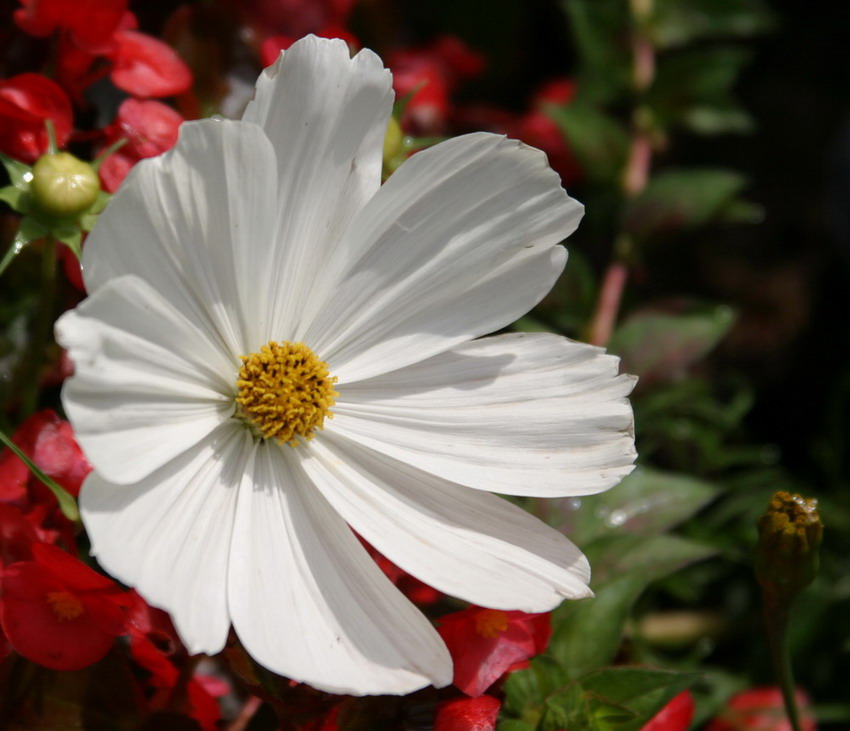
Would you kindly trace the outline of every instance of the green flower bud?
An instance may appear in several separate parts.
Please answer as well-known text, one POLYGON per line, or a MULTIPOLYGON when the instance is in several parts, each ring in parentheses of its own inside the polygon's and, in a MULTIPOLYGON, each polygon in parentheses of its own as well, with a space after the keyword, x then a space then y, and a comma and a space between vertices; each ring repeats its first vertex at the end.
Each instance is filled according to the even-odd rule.
POLYGON ((383 159, 385 164, 389 161, 393 160, 402 150, 403 138, 403 133, 397 119, 391 115, 388 122, 383 145, 383 159))
POLYGON ((822 538, 823 527, 817 508, 817 501, 781 491, 774 494, 767 511, 758 522, 759 537, 756 552, 755 569, 757 578, 767 595, 777 598, 791 599, 806 587, 815 577, 818 569, 818 551, 822 538))
POLYGON ((91 165, 66 152, 59 152, 42 156, 33 166, 30 187, 34 198, 38 205, 45 213, 58 218, 73 218, 92 206, 96 199, 100 190, 100 182, 97 174, 91 165))

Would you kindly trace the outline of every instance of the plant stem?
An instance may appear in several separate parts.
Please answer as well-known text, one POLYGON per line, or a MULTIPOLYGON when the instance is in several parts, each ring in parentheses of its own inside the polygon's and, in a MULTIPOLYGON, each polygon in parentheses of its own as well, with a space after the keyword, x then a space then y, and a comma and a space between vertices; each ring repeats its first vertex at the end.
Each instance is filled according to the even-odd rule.
MULTIPOLYGON (((651 85, 655 75, 655 49, 645 29, 645 23, 653 11, 654 0, 630 0, 629 6, 633 27, 631 43, 632 51, 632 89, 635 101, 631 124, 631 139, 628 156, 621 180, 623 196, 627 200, 639 194, 647 185, 652 161, 652 142, 647 124, 648 112, 643 106, 642 97, 651 85)), ((620 232, 615 245, 614 260, 609 265, 604 276, 596 309, 590 327, 590 343, 604 347, 610 338, 615 326, 629 273, 627 263, 633 254, 634 244, 627 232, 620 232)))
POLYGON ((764 620, 775 673, 782 692, 786 712, 793 731, 801 731, 799 711, 797 704, 788 638, 788 629, 790 622, 790 607, 789 602, 765 593, 764 602, 764 620))
POLYGON ((29 379, 24 385, 19 417, 25 418, 34 412, 37 405, 40 374, 44 359, 44 352, 49 341, 53 320, 56 283, 56 242, 51 234, 45 238, 42 254, 41 279, 41 289, 36 320, 25 364, 25 376, 29 379))

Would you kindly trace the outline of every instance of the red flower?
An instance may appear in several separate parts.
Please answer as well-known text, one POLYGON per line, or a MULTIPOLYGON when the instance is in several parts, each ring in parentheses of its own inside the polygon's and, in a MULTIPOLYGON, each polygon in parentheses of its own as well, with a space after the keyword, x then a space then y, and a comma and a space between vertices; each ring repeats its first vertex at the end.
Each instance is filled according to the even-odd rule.
POLYGON ((297 39, 310 33, 317 33, 330 27, 343 27, 346 23, 351 11, 357 0, 230 0, 232 4, 259 37, 274 35, 286 36, 297 39))
POLYGON ((690 692, 686 690, 678 694, 647 723, 643 727, 642 731, 686 731, 689 727, 694 714, 695 708, 694 702, 690 692))
POLYGON ((32 556, 31 546, 39 540, 32 523, 18 509, 6 504, 0 503, 0 569, 9 564, 20 561, 30 560, 32 556))
POLYGON ((137 97, 162 97, 175 95, 186 91, 191 87, 193 80, 191 72, 188 67, 171 47, 156 38, 133 30, 121 30, 114 35, 115 49, 110 55, 114 65, 109 77, 117 87, 137 97))
MULTIPOLYGON (((781 690, 777 687, 762 687, 748 690, 738 694, 730 699, 725 709, 707 725, 706 731, 792 731, 792 727, 785 714, 781 690)), ((810 711, 808 698, 804 691, 797 689, 796 698, 801 717, 801 726, 804 731, 814 731, 817 725, 810 711)))
POLYGON ((163 103, 151 100, 126 99, 120 106, 115 120, 107 131, 106 146, 123 137, 128 142, 102 162, 99 172, 104 188, 110 192, 115 192, 130 170, 139 160, 158 155, 168 150, 176 143, 183 118, 178 112, 163 103))
POLYGON ((73 128, 73 114, 70 101, 61 87, 46 77, 32 73, 24 73, 0 82, 0 150, 12 157, 26 163, 33 163, 47 151, 48 141, 45 120, 52 120, 58 145, 62 148, 66 143, 73 128))
POLYGON ((6 567, 2 575, 2 598, 0 604, 2 627, 13 649, 31 661, 55 670, 77 670, 97 662, 107 653, 116 637, 125 633, 126 621, 125 615, 126 595, 118 586, 55 546, 36 542, 32 547, 33 560, 16 562, 6 567))
POLYGON ((500 677, 515 666, 544 651, 551 635, 550 614, 529 614, 519 611, 504 611, 473 607, 440 618, 438 630, 449 650, 454 662, 454 685, 469 696, 480 696, 500 677))
POLYGON ((71 3, 67 0, 20 0, 23 7, 15 12, 14 17, 15 21, 24 32, 37 37, 47 36, 58 30, 66 32, 77 47, 94 52, 98 52, 110 44, 112 36, 121 23, 127 7, 127 0, 75 0, 71 3))
MULTIPOLYGON (((62 419, 52 410, 44 410, 34 414, 24 421, 13 436, 13 441, 40 469, 74 496, 78 494, 83 481, 92 469, 75 440, 70 424, 62 419)), ((0 454, 0 501, 16 504, 25 509, 33 502, 44 502, 40 498, 47 489, 32 475, 20 459, 7 449, 0 454)))
POLYGON ((130 652, 134 662, 149 673, 146 685, 151 689, 149 701, 151 711, 161 710, 173 706, 175 690, 179 683, 185 682, 184 692, 188 715, 195 719, 204 731, 214 731, 220 718, 220 708, 209 688, 210 683, 196 676, 189 679, 182 678, 178 666, 188 661, 188 657, 167 614, 161 610, 151 607, 133 590, 129 595, 130 609, 128 620, 128 630, 130 638, 130 652))
POLYGON ((393 86, 399 100, 412 93, 402 119, 402 124, 420 134, 437 134, 442 131, 450 111, 450 96, 461 81, 479 74, 484 68, 484 58, 466 46, 461 40, 451 37, 440 37, 428 46, 412 49, 400 49, 388 55, 387 62, 393 73, 393 86))
POLYGON ((438 706, 434 727, 434 731, 494 731, 501 702, 490 696, 481 696, 476 698, 462 698, 445 702, 438 706))
MULTIPOLYGON (((260 47, 260 58, 263 66, 269 66, 276 61, 282 50, 286 50, 297 40, 299 36, 279 35, 272 35, 264 39, 260 47)), ((337 38, 344 40, 351 49, 358 49, 360 44, 355 35, 342 26, 331 25, 323 28, 314 34, 320 37, 332 39, 337 38)))

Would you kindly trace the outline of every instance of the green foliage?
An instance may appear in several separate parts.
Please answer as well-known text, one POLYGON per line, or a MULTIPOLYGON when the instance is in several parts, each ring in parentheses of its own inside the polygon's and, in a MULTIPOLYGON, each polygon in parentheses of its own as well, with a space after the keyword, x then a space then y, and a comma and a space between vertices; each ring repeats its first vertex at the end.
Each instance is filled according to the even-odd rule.
POLYGON ((653 38, 658 48, 663 49, 682 46, 692 42, 712 38, 736 36, 745 37, 769 31, 774 27, 773 17, 762 0, 654 0, 654 8, 651 26, 653 38))
POLYGON ((656 124, 664 128, 680 126, 698 134, 714 134, 752 131, 752 119, 734 100, 731 90, 743 66, 751 60, 751 53, 738 47, 715 47, 681 50, 661 58, 657 68, 655 80, 647 96, 647 103, 652 112, 656 124))
POLYGON ((692 312, 681 314, 671 314, 649 310, 639 311, 629 317, 613 335, 609 343, 609 350, 621 357, 623 370, 639 376, 641 387, 660 381, 669 381, 680 377, 712 351, 728 332, 736 319, 730 307, 722 306, 693 308, 692 312))
POLYGON ((629 90, 630 78, 629 15, 627 0, 562 0, 570 25, 579 59, 576 77, 579 83, 579 96, 577 101, 598 105, 616 101, 629 90))
POLYGON ((564 107, 552 107, 547 111, 559 126, 590 180, 603 182, 615 179, 625 163, 628 145, 628 134, 624 126, 589 102, 579 101, 564 107))
POLYGON ((645 243, 679 236, 685 232, 719 222, 746 222, 754 218, 754 212, 747 217, 738 203, 738 195, 746 185, 746 179, 741 175, 732 171, 707 169, 670 170, 652 179, 643 191, 628 203, 624 213, 623 227, 637 242, 645 243))

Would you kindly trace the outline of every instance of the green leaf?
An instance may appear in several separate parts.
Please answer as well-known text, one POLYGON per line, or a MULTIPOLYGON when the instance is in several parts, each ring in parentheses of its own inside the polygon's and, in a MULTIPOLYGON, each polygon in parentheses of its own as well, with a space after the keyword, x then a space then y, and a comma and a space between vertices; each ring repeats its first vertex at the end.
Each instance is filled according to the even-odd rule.
POLYGON ((602 536, 626 533, 648 536, 660 534, 689 518, 719 494, 720 490, 715 485, 680 474, 665 472, 640 465, 615 488, 600 494, 581 498, 577 509, 560 512, 567 518, 558 527, 580 545, 585 545, 602 536))
POLYGON ((548 106, 546 111, 559 126, 582 167, 590 179, 605 182, 617 177, 624 166, 628 147, 628 135, 626 129, 618 122, 595 107, 587 103, 577 101, 563 107, 548 106))
POLYGON ((582 678, 580 684, 584 692, 599 703, 597 714, 604 710, 603 722, 615 725, 601 726, 599 728, 615 728, 619 731, 637 731, 670 701, 673 697, 693 684, 700 675, 693 673, 683 673, 653 668, 620 666, 600 669, 582 678), (631 718, 611 716, 607 709, 625 709, 631 718))
POLYGON ((751 130, 752 124, 748 115, 738 107, 730 92, 743 66, 749 61, 751 54, 739 48, 721 47, 706 49, 691 49, 666 56, 660 58, 655 79, 647 93, 646 102, 656 119, 662 127, 678 125, 700 134, 717 134, 727 132, 746 132, 751 130))
POLYGON ((614 333, 607 346, 610 351, 620 356, 622 361, 622 370, 639 376, 641 388, 658 381, 681 380, 691 366, 703 359, 725 337, 735 320, 735 313, 728 306, 715 306, 709 308, 701 307, 685 314, 674 314, 649 310, 639 311, 624 322, 614 333))
POLYGON ((515 719, 508 719, 497 722, 497 731, 536 731, 538 725, 531 723, 515 719))
POLYGON ((654 40, 659 48, 669 48, 684 45, 698 39, 725 37, 746 37, 766 32, 775 27, 772 14, 761 0, 655 0, 651 27, 654 40))
POLYGON ((664 238, 706 225, 716 219, 722 219, 724 212, 736 202, 736 197, 747 183, 743 175, 728 170, 712 169, 669 170, 653 178, 642 192, 630 201, 625 211, 623 224, 626 231, 639 242, 654 238, 664 238))
POLYGON ((0 441, 13 452, 42 483, 52 491, 64 516, 74 522, 79 522, 80 516, 75 499, 61 486, 44 473, 7 435, 0 431, 0 441))
POLYGON ((620 645, 624 625, 635 601, 644 590, 648 582, 644 577, 637 574, 630 574, 619 577, 596 591, 596 596, 592 598, 566 602, 553 612, 553 632, 548 651, 561 665, 571 678, 576 678, 594 669, 609 663, 614 659, 620 645))
POLYGON ((630 15, 627 0, 562 0, 579 56, 577 75, 580 100, 598 104, 620 100, 630 90, 631 76, 631 50, 628 40, 630 36, 630 15))
POLYGON ((605 536, 584 547, 593 569, 594 577, 594 586, 604 586, 607 582, 618 580, 623 576, 637 575, 643 580, 645 586, 674 572, 692 563, 711 557, 717 553, 716 548, 673 535, 661 535, 645 536, 624 534, 605 536))

